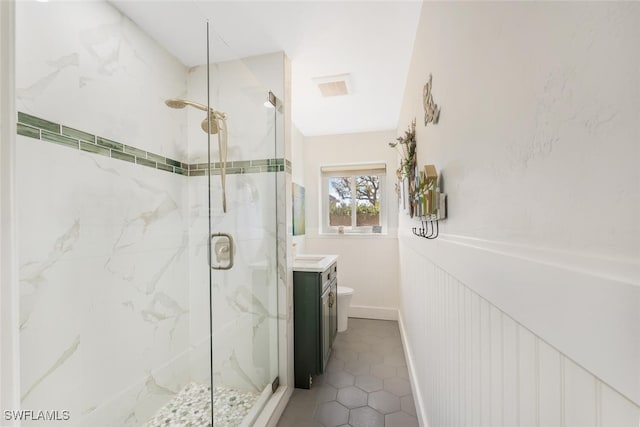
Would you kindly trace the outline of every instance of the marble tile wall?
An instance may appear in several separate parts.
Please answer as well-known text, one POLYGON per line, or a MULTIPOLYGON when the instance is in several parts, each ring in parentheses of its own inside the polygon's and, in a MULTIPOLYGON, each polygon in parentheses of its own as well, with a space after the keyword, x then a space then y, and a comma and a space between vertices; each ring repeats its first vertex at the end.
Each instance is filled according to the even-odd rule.
POLYGON ((201 165, 194 164, 190 165, 182 162, 115 141, 72 128, 18 111, 17 133, 21 135, 46 141, 73 149, 79 150, 152 168, 182 175, 201 174, 201 165))
POLYGON ((19 136, 17 158, 19 165, 17 179, 20 241, 22 409, 57 408, 71 410, 73 425, 84 425, 81 420, 102 407, 125 390, 131 390, 136 397, 109 409, 113 417, 131 417, 135 425, 148 414, 136 404, 158 394, 166 396, 169 390, 177 391, 188 379, 187 360, 182 355, 188 350, 188 233, 185 225, 186 207, 182 202, 188 178, 80 151, 75 151, 39 140, 19 136), (165 371, 163 380, 160 384, 154 376, 165 371))
MULTIPOLYGON (((213 308, 214 358, 214 380, 217 385, 260 391, 277 376, 277 295, 275 291, 277 262, 276 255, 275 193, 276 173, 232 175, 227 177, 227 213, 222 213, 220 194, 220 181, 217 176, 212 176, 212 233, 222 232, 232 234, 235 246, 234 267, 230 270, 213 270, 211 299, 213 308)), ((208 233, 207 200, 207 177, 191 177, 190 182, 190 223, 189 231, 192 242, 189 255, 192 287, 190 297, 193 316, 209 315, 209 269, 207 261, 207 237, 208 233)), ((190 339, 196 360, 192 365, 196 370, 204 366, 196 361, 208 358, 208 322, 191 322, 190 339)), ((201 372, 193 377, 208 375, 208 372, 201 372)))
MULTIPOLYGON (((223 167, 222 162, 200 163, 187 163, 144 150, 116 141, 73 128, 22 112, 18 112, 17 134, 49 142, 73 149, 79 150, 173 173, 191 176, 205 176, 210 165, 212 175, 221 175, 223 167)), ((242 160, 228 161, 224 166, 226 174, 240 174, 274 172, 283 171, 291 168, 291 163, 287 160, 280 158, 270 158, 266 159, 242 160)))
MULTIPOLYGON (((260 70, 248 68, 247 60, 235 60, 211 64, 210 84, 211 88, 211 107, 227 114, 227 121, 229 132, 229 146, 227 155, 228 161, 273 158, 284 158, 283 153, 276 153, 275 110, 265 107, 264 103, 271 88, 262 83, 267 79, 269 67, 276 67, 282 57, 282 53, 263 56, 260 70)), ((200 125, 206 115, 201 111, 192 109, 187 112, 189 151, 189 162, 194 163, 207 162, 207 134, 201 130, 200 125)), ((206 105, 206 66, 197 66, 189 69, 187 98, 206 105)), ((211 160, 217 162, 219 158, 217 135, 211 135, 211 160)))
POLYGON ((16 105, 21 123, 17 140, 20 284, 21 288, 21 355, 22 409, 57 409, 70 411, 70 425, 139 425, 188 381, 188 336, 189 314, 188 282, 187 177, 165 171, 184 172, 180 161, 177 166, 167 161, 186 158, 185 115, 177 116, 162 103, 164 99, 186 90, 186 69, 107 2, 20 2, 16 7, 16 105), (67 126, 58 132, 33 117, 67 126), (89 141, 86 133, 104 138, 89 141))
POLYGON ((105 1, 90 2, 18 2, 16 9, 16 110, 118 141, 126 141, 129 145, 176 159, 187 158, 185 111, 171 110, 165 106, 164 100, 186 92, 187 68, 169 54, 126 17, 105 1))
MULTIPOLYGON (((222 213, 221 198, 212 198, 212 231, 231 231, 240 250, 236 267, 227 274, 220 272, 213 273, 214 337, 215 356, 214 373, 217 384, 259 392, 277 376, 277 314, 276 275, 282 277, 272 248, 276 247, 276 199, 280 215, 285 207, 286 192, 276 190, 283 187, 283 172, 290 169, 290 161, 279 160, 267 170, 281 170, 280 174, 231 174, 228 178, 228 213, 222 213)), ((192 311, 184 310, 180 314, 189 320, 198 352, 182 351, 175 359, 179 359, 180 366, 173 364, 162 367, 168 374, 179 372, 185 377, 197 378, 208 384, 209 369, 208 288, 209 279, 206 257, 207 240, 207 177, 193 176, 191 165, 178 162, 183 168, 167 166, 172 160, 164 158, 166 168, 155 169, 155 173, 174 172, 180 176, 189 171, 189 188, 193 191, 187 196, 192 203, 190 213, 192 228, 191 236, 182 242, 192 241, 188 272, 192 277, 179 283, 196 286, 189 307, 192 311)), ((107 152, 84 151, 77 141, 69 145, 70 137, 62 136, 64 144, 53 138, 41 138, 45 131, 61 125, 20 113, 19 120, 26 123, 19 131, 25 146, 30 148, 19 162, 29 164, 32 158, 40 162, 43 170, 51 160, 62 165, 70 161, 75 164, 74 156, 80 155, 84 159, 96 158, 103 162, 115 162, 122 171, 121 175, 126 179, 131 171, 121 163, 140 164, 140 159, 153 155, 124 144, 125 152, 136 152, 135 161, 109 155, 100 138, 91 146, 107 152), (53 148, 52 156, 45 155, 53 148), (65 159, 65 151, 71 156, 65 159)), ((111 414, 119 413, 113 406, 123 407, 122 402, 135 402, 136 408, 127 413, 125 419, 135 423, 145 418, 139 412, 147 415, 174 391, 158 386, 156 377, 145 375, 106 406, 111 414), (139 393, 150 383, 162 391, 159 398, 139 393)), ((103 401, 94 417, 93 410, 87 412, 97 425, 108 419, 103 401)), ((92 174, 97 183, 116 193, 112 183, 97 174, 92 174)), ((74 172, 68 172, 68 181, 58 184, 74 192, 74 172)), ((96 137, 74 129, 74 137, 82 136, 80 144, 87 140, 96 141, 96 137)), ((221 193, 220 177, 213 175, 213 196, 221 193)), ((141 259, 128 256, 123 259, 132 268, 140 264, 141 259)), ((155 178, 138 170, 139 182, 155 178)), ((67 278, 72 280, 77 266, 72 266, 67 278)), ((37 192, 32 192, 33 199, 23 205, 37 202, 37 192)), ((146 213, 141 215, 146 221, 153 219, 146 213)), ((127 154, 110 147, 111 153, 127 154)), ((132 303, 128 301, 122 304, 133 309, 132 303)), ((87 219, 95 221, 93 214, 87 214, 87 219)), ((107 318, 118 314, 102 313, 107 318)), ((285 230, 284 224, 279 224, 279 231, 285 230)), ((30 175, 25 175, 25 182, 29 182, 30 175)), ((111 258, 104 265, 112 266, 111 258)), ((29 224, 29 218, 25 217, 25 224, 29 224)), ((140 237, 142 243, 146 229, 140 237)), ((143 319, 150 315, 144 311, 143 319)), ((63 132, 70 133, 63 125, 63 132)), ((109 140, 111 145, 120 144, 109 140)))
MULTIPOLYGON (((74 319, 81 323, 93 318, 100 326, 99 330, 90 326, 82 328, 89 346, 111 353, 120 352, 110 347, 121 338, 120 329, 135 331, 121 313, 136 312, 135 297, 128 298, 119 287, 111 287, 114 279, 135 284, 129 288, 151 298, 134 319, 165 326, 182 319, 180 329, 172 328, 164 339, 181 343, 177 353, 164 356, 151 349, 147 354, 162 361, 152 373, 141 370, 132 374, 138 379, 127 384, 124 391, 119 389, 132 377, 129 364, 131 344, 141 345, 147 331, 142 327, 138 338, 130 338, 129 347, 122 346, 119 356, 126 375, 119 377, 92 365, 103 363, 103 358, 92 355, 75 359, 103 384, 105 374, 114 386, 103 394, 84 381, 75 391, 96 394, 95 404, 73 410, 83 414, 81 424, 106 425, 115 415, 121 425, 135 425, 152 415, 155 409, 175 393, 189 377, 208 383, 209 370, 208 287, 209 279, 206 257, 207 213, 206 203, 207 177, 188 178, 164 173, 163 169, 153 170, 87 151, 68 150, 68 146, 37 139, 20 137, 20 163, 50 172, 56 178, 48 181, 48 195, 64 200, 79 191, 74 174, 82 173, 83 185, 95 191, 94 198, 75 198, 79 215, 71 228, 52 243, 61 247, 54 255, 24 264, 23 287, 23 325, 27 325, 32 310, 43 322, 29 330, 23 343, 25 349, 38 349, 52 312, 62 308, 59 299, 74 296, 82 306, 96 306, 96 310, 78 312, 74 319), (105 247, 114 252, 98 252, 92 275, 99 276, 96 293, 79 292, 73 285, 63 293, 48 294, 54 310, 41 309, 31 301, 41 299, 37 282, 50 282, 49 270, 57 271, 57 263, 78 238, 81 221, 108 226, 112 233, 83 233, 83 244, 105 247), (124 198, 135 187, 159 193, 172 179, 180 182, 174 196, 132 218, 118 218, 131 208, 129 200, 143 201, 144 197, 132 194, 124 198), (183 297, 191 292, 190 300, 179 304, 163 292, 156 292, 156 281, 168 272, 176 292, 183 297), (164 245, 178 246, 176 253, 170 252, 166 265, 140 256, 164 245), (112 288, 109 298, 121 301, 118 310, 112 311, 101 306, 102 287, 112 288), (134 273, 142 265, 158 269, 141 283, 134 273), (173 210, 180 212, 173 223, 150 227, 153 222, 168 215, 173 210), (179 230, 183 230, 183 237, 162 241, 167 229, 179 230), (185 323, 193 331, 190 349, 185 346, 185 323), (186 196, 191 202, 188 214, 180 207, 186 196), (95 204, 99 194, 108 194, 107 199, 95 204), (115 328, 112 320, 121 321, 121 326, 115 328), (101 337, 100 341, 91 338, 96 332, 101 337), (120 230, 109 221, 123 224, 120 230), (184 252, 190 253, 188 263, 184 259, 184 252), (187 234, 185 216, 191 226, 187 234), (158 182, 158 173, 165 178, 158 182)), ((278 265, 274 250, 276 243, 276 181, 282 187, 282 174, 231 174, 228 178, 229 212, 223 215, 219 198, 213 198, 213 231, 232 231, 238 248, 237 265, 231 272, 213 272, 214 340, 215 355, 214 374, 217 384, 260 392, 277 374, 277 296, 274 292, 278 265)), ((18 205, 32 213, 21 216, 24 228, 35 234, 22 233, 23 258, 32 251, 44 230, 53 230, 46 220, 33 228, 40 210, 27 208, 41 202, 41 175, 32 175, 26 167, 18 186, 25 191, 18 205)), ((33 390, 77 351, 81 340, 79 334, 41 379, 35 379, 23 397, 29 407, 49 406, 51 389, 41 387, 43 399, 27 401, 33 390)), ((84 280, 82 260, 67 254, 60 264, 67 267, 51 280, 66 280, 70 286, 84 280)), ((34 369, 33 360, 24 358, 25 372, 43 371, 46 366, 34 369)), ((219 177, 212 176, 213 194, 221 194, 219 177)), ((68 211, 49 211, 51 218, 64 218, 68 211)), ((61 373, 59 381, 48 381, 53 389, 69 378, 61 373)), ((148 358, 142 357, 141 368, 148 367, 148 358)), ((281 190, 278 201, 286 195, 281 190)))
MULTIPOLYGON (((108 4, 101 2, 21 2, 17 8, 17 108, 21 113, 18 139, 18 191, 21 297, 22 409, 58 409, 71 411, 70 425, 115 426, 139 426, 191 380, 209 382, 209 270, 206 259, 207 238, 206 134, 200 130, 198 112, 166 108, 164 98, 185 97, 204 103, 195 93, 205 74, 202 67, 189 71, 108 4), (47 128, 51 123, 65 126, 57 130, 47 128)), ((291 169, 290 161, 276 157, 274 112, 262 106, 268 91, 240 60, 217 65, 214 107, 229 113, 228 214, 221 214, 219 176, 212 175, 212 229, 233 234, 237 244, 236 268, 224 273, 213 273, 214 341, 214 375, 217 385, 260 391, 277 376, 277 340, 276 173, 291 169)), ((217 140, 212 137, 212 161, 217 161, 217 140)))

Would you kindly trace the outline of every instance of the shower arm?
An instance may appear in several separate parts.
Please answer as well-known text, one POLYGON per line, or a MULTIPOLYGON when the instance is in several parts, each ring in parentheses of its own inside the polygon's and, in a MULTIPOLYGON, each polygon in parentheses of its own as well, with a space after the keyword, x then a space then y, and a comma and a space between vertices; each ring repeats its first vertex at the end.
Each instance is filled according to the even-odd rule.
POLYGON ((185 101, 184 100, 185 104, 189 105, 206 112, 208 110, 209 110, 209 115, 217 119, 224 120, 226 120, 227 116, 226 113, 222 113, 213 109, 209 109, 205 106, 201 104, 190 101, 185 101))
POLYGON ((170 99, 164 102, 170 107, 173 108, 183 108, 188 105, 203 111, 205 112, 209 111, 209 115, 213 116, 214 118, 224 120, 227 118, 227 114, 217 111, 202 104, 195 102, 187 100, 179 99, 170 99))
POLYGON ((173 108, 180 109, 184 108, 188 105, 208 113, 207 122, 207 129, 204 131, 211 135, 211 125, 212 119, 216 121, 218 129, 217 133, 219 154, 219 160, 221 164, 222 208, 223 206, 223 212, 227 213, 226 198, 226 169, 228 145, 228 132, 226 120, 228 114, 220 112, 201 104, 191 101, 176 98, 166 100, 165 103, 168 107, 173 108))

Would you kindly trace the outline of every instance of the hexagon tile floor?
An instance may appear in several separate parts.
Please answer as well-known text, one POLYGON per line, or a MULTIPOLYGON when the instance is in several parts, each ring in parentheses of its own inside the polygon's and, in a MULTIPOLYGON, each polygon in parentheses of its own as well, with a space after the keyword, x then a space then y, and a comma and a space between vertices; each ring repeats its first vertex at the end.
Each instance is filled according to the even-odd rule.
POLYGON ((313 384, 310 390, 296 388, 277 426, 286 427, 419 427, 406 364, 397 322, 365 319, 350 318, 347 331, 338 334, 334 346, 325 374, 313 378, 313 384))

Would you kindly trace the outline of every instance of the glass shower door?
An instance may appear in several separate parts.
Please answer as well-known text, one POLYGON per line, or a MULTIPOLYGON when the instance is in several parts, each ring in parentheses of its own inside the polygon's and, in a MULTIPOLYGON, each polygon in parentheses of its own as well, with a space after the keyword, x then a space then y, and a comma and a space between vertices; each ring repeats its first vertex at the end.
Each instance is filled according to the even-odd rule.
MULTIPOLYGON (((211 198, 210 220, 211 292, 213 351, 213 400, 214 426, 251 425, 272 393, 273 385, 278 375, 277 224, 276 215, 277 173, 285 166, 276 157, 276 110, 265 106, 269 91, 255 74, 247 59, 228 61, 212 64, 210 73, 211 89, 211 104, 226 113, 229 128, 225 185, 222 189, 222 171, 217 141, 212 135, 211 154, 212 164, 209 194, 211 198), (226 192, 226 213, 222 203, 222 193, 226 192)), ((200 69, 191 73, 194 81, 200 78, 200 69)))
MULTIPOLYGON (((219 119, 214 127, 202 122, 209 115, 197 107, 186 110, 189 169, 188 199, 190 252, 189 256, 190 310, 193 317, 200 320, 190 324, 190 343, 192 350, 193 381, 185 399, 201 407, 205 403, 204 396, 208 393, 213 426, 228 427, 251 425, 270 396, 278 374, 277 226, 276 215, 277 173, 284 170, 284 160, 276 158, 276 109, 264 107, 269 91, 255 72, 272 73, 271 66, 279 61, 277 55, 272 58, 229 60, 190 68, 187 84, 186 100, 215 110, 218 117, 225 117, 223 124, 219 119)), ((211 29, 212 52, 228 47, 211 29)))
MULTIPOLYGON (((176 401, 182 415, 184 394, 196 390, 191 384, 204 384, 205 402, 210 402, 211 371, 208 296, 202 309, 192 303, 202 288, 208 293, 209 285, 205 254, 198 259, 205 281, 196 281, 192 258, 198 256, 198 243, 206 243, 207 231, 192 239, 199 224, 188 201, 193 179, 188 157, 186 111, 169 109, 162 101, 187 92, 188 69, 162 49, 109 2, 16 2, 16 105, 19 112, 17 130, 17 195, 20 278, 20 356, 21 408, 22 426, 46 425, 49 420, 65 426, 132 427, 160 425, 172 411, 166 407, 176 401)), ((206 231, 209 218, 205 210, 203 224, 206 231)), ((205 420, 212 416, 202 407, 205 420)))

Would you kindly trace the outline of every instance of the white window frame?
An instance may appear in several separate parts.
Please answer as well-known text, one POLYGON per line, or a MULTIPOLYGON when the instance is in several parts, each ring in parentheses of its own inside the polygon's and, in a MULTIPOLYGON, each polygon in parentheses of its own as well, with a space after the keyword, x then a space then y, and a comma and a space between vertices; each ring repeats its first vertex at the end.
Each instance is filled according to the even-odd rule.
POLYGON ((386 164, 382 162, 375 163, 342 164, 340 165, 325 165, 320 168, 321 181, 320 204, 322 224, 321 230, 322 234, 339 235, 339 226, 330 226, 329 221, 329 179, 333 177, 352 177, 366 175, 373 175, 378 176, 379 180, 380 223, 381 229, 381 233, 374 233, 372 226, 355 226, 357 216, 356 213, 357 203, 355 187, 355 179, 353 179, 351 184, 352 204, 352 227, 343 226, 344 235, 379 235, 387 233, 387 205, 386 201, 387 197, 386 180, 386 164))

